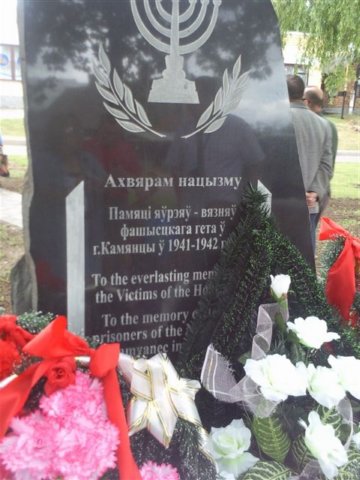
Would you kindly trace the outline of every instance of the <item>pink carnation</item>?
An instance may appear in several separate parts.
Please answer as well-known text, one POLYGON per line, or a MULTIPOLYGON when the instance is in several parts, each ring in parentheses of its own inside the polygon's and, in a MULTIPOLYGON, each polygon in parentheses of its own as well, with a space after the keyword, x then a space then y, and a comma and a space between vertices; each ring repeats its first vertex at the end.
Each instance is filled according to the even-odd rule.
POLYGON ((141 467, 140 471, 141 479, 144 480, 180 480, 180 478, 177 469, 169 464, 163 464, 159 465, 153 462, 148 461, 141 467))
POLYGON ((108 420, 104 401, 102 384, 96 379, 91 379, 87 374, 76 371, 76 383, 58 391, 49 396, 43 396, 40 402, 40 409, 23 418, 14 418, 11 424, 12 431, 0 442, 0 459, 8 470, 17 474, 17 478, 25 478, 29 480, 40 480, 60 477, 64 480, 85 480, 99 478, 107 469, 112 468, 116 465, 116 449, 119 441, 117 428, 108 420))
POLYGON ((3 480, 13 480, 14 477, 13 476, 7 469, 6 471, 5 465, 0 461, 0 479, 3 480))

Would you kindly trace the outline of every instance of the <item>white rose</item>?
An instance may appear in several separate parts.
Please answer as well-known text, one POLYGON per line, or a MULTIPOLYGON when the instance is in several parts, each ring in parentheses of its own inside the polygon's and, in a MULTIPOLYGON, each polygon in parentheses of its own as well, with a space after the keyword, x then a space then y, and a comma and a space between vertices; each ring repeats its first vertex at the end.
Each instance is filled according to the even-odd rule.
POLYGON ((295 367, 285 356, 276 354, 274 355, 269 355, 263 359, 259 360, 248 359, 245 364, 244 368, 246 373, 260 388, 262 394, 266 399, 277 402, 286 400, 289 395, 298 396, 305 395, 307 386, 307 373, 304 364, 299 364, 295 367))
POLYGON ((332 479, 338 474, 338 467, 341 467, 347 463, 348 459, 346 451, 340 440, 336 437, 334 429, 331 425, 323 425, 317 412, 311 411, 308 417, 309 425, 302 421, 299 422, 305 429, 305 444, 314 457, 318 460, 321 468, 327 479, 332 479))
POLYGON ((270 288, 276 300, 280 300, 282 298, 286 297, 290 286, 291 280, 289 275, 280 274, 275 276, 270 275, 271 279, 271 283, 270 288))
POLYGON ((216 464, 220 477, 228 479, 235 479, 254 465, 258 459, 246 451, 250 446, 251 432, 244 424, 243 420, 233 420, 228 426, 220 428, 212 428, 209 438, 209 449, 212 454, 216 464))
POLYGON ((360 400, 360 360, 359 360, 352 356, 348 357, 344 357, 340 356, 336 357, 329 355, 328 361, 332 368, 336 373, 343 388, 356 398, 360 400))
POLYGON ((236 480, 236 477, 232 474, 229 473, 225 471, 218 472, 220 471, 217 468, 217 476, 216 478, 220 480, 236 480))
POLYGON ((327 331, 327 323, 314 316, 310 316, 305 319, 300 317, 295 319, 294 323, 290 322, 287 322, 288 329, 293 331, 299 339, 300 343, 307 347, 312 348, 319 349, 323 343, 332 341, 341 337, 336 333, 330 332, 327 331))
POLYGON ((339 382, 338 377, 332 369, 321 366, 316 367, 312 364, 310 364, 307 369, 308 373, 308 390, 310 395, 321 405, 330 409, 338 405, 341 400, 346 396, 346 392, 339 382))

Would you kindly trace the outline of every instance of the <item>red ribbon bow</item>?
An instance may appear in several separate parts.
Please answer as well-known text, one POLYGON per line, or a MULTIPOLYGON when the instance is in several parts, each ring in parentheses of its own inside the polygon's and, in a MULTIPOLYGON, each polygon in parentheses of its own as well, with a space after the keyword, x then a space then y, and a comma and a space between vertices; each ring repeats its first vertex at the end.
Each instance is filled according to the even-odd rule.
POLYGON ((319 239, 322 240, 334 239, 340 237, 345 239, 344 247, 337 259, 328 271, 326 287, 326 294, 329 304, 336 306, 345 320, 350 320, 350 308, 353 303, 356 290, 355 281, 355 272, 356 260, 360 260, 360 239, 353 236, 346 230, 328 218, 322 217, 320 226, 319 239))
POLYGON ((54 365, 54 360, 59 360, 65 357, 90 356, 90 363, 89 368, 92 375, 101 379, 104 389, 104 394, 109 420, 118 427, 120 441, 117 452, 118 469, 122 480, 141 480, 140 474, 131 452, 127 425, 116 370, 120 349, 120 344, 104 344, 95 350, 90 348, 85 340, 67 331, 67 321, 65 317, 59 316, 35 337, 23 348, 24 352, 43 359, 27 368, 24 372, 0 390, 0 440, 4 437, 13 417, 21 411, 33 387, 48 371, 50 367, 54 365))

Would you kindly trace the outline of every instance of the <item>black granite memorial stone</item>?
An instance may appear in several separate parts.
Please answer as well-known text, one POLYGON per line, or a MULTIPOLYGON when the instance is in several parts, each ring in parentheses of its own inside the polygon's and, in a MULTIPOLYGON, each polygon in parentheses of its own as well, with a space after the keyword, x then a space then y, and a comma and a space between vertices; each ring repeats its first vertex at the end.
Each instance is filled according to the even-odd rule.
POLYGON ((27 0, 22 3, 24 72, 27 103, 26 115, 29 134, 34 192, 30 212, 30 251, 35 265, 39 309, 68 315, 71 329, 83 332, 100 342, 121 342, 123 351, 136 355, 151 355, 162 351, 174 356, 179 350, 188 324, 228 234, 235 225, 237 208, 243 190, 249 182, 260 182, 271 192, 272 210, 280 229, 289 236, 308 259, 312 258, 307 212, 294 135, 291 124, 277 21, 269 0, 213 0, 208 2, 127 0, 65 0, 59 1, 27 0))

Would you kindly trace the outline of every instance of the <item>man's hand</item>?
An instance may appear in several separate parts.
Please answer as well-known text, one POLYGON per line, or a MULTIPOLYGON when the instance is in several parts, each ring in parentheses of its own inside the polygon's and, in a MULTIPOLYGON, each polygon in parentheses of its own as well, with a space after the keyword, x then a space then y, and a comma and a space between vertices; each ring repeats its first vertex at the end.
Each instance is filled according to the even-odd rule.
POLYGON ((308 207, 313 207, 316 205, 318 197, 316 193, 317 192, 306 192, 306 202, 308 207))

